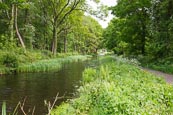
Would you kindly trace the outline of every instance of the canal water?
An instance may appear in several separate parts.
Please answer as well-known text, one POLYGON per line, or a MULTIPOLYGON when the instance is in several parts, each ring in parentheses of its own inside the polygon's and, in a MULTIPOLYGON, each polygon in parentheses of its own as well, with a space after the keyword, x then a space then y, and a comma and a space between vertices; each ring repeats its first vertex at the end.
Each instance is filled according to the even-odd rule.
MULTIPOLYGON (((26 100, 24 107, 25 111, 32 110, 34 106, 35 108, 35 115, 45 115, 47 112, 47 108, 44 103, 44 99, 45 100, 52 102, 58 92, 60 97, 61 96, 65 95, 66 99, 61 99, 57 101, 56 105, 58 105, 63 101, 64 101, 68 98, 72 98, 75 96, 76 89, 80 86, 80 82, 82 78, 82 73, 86 67, 90 66, 89 61, 83 61, 85 62, 78 61, 80 62, 75 62, 67 63, 63 64, 63 66, 61 70, 55 72, 43 73, 23 73, 15 75, 9 75, 1 76, 0 79, 0 107, 3 107, 2 106, 2 102, 5 101, 7 106, 7 111, 8 113, 13 112, 15 108, 19 101, 23 101, 25 98, 26 100)), ((19 115, 22 115, 20 111, 20 108, 19 111, 19 115)))

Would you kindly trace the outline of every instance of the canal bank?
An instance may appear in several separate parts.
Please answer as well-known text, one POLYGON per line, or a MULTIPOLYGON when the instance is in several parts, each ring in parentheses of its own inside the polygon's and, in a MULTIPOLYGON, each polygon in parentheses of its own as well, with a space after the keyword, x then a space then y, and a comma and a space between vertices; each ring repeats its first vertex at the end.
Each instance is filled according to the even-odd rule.
MULTIPOLYGON (((26 111, 35 107, 35 115, 45 115, 47 112, 47 108, 44 103, 44 99, 45 100, 52 102, 54 101, 54 98, 58 92, 60 97, 61 96, 65 95, 65 99, 61 99, 56 102, 56 105, 58 105, 62 102, 70 98, 74 98, 75 92, 79 85, 80 87, 80 82, 82 78, 82 74, 83 70, 89 66, 93 66, 90 61, 75 61, 71 62, 67 62, 62 64, 61 68, 56 71, 49 72, 29 73, 21 73, 13 75, 3 75, 0 79, 0 106, 2 106, 2 102, 6 100, 7 109, 7 113, 9 113, 13 112, 18 102, 21 101, 21 102, 26 98, 25 106, 24 107, 26 111)), ((21 112, 19 107, 19 113, 21 112)))

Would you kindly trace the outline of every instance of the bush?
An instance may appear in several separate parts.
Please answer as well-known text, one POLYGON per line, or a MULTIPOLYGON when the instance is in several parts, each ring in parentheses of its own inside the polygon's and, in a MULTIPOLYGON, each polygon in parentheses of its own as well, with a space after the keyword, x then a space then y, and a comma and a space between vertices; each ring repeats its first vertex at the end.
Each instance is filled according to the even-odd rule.
POLYGON ((150 59, 146 57, 144 57, 144 58, 139 60, 141 63, 141 65, 147 68, 149 68, 160 71, 167 73, 173 74, 173 64, 172 61, 173 63, 173 58, 171 57, 166 58, 162 59, 161 58, 159 59, 153 59, 155 58, 150 59))
POLYGON ((2 64, 6 67, 13 68, 17 68, 18 66, 18 60, 15 54, 11 53, 8 53, 4 55, 2 60, 2 64))
POLYGON ((42 56, 43 54, 44 59, 53 57, 53 56, 52 52, 47 50, 43 50, 42 52, 41 50, 42 56))
POLYGON ((85 83, 93 81, 93 80, 97 78, 95 77, 96 75, 96 70, 89 68, 87 69, 83 72, 83 82, 85 82, 85 83))

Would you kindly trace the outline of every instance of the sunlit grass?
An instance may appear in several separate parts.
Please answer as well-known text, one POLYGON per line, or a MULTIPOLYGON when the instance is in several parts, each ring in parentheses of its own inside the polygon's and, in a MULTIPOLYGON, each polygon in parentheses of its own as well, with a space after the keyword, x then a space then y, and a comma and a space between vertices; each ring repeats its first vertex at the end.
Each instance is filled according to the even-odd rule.
POLYGON ((40 72, 55 71, 61 68, 62 64, 63 63, 68 62, 82 60, 80 61, 88 59, 89 56, 84 56, 80 55, 76 52, 61 53, 57 53, 57 55, 53 55, 50 51, 44 50, 28 50, 25 52, 21 49, 20 48, 16 48, 16 49, 7 50, 0 50, 0 75, 5 74, 11 74, 21 72, 40 72))
POLYGON ((63 104, 52 111, 52 115, 117 115, 138 115, 136 114, 144 115, 148 114, 155 115, 173 115, 173 87, 165 82, 164 79, 155 76, 149 73, 142 70, 136 66, 136 61, 134 64, 134 60, 130 60, 117 58, 113 57, 103 57, 99 60, 105 64, 101 65, 98 69, 92 69, 90 68, 85 70, 83 74, 83 85, 79 89, 79 97, 71 100, 63 104))
POLYGON ((44 72, 51 71, 55 71, 59 70, 62 66, 63 63, 68 62, 81 61, 87 60, 88 58, 88 56, 76 55, 78 56, 70 56, 63 58, 58 58, 45 60, 41 60, 31 63, 24 64, 20 65, 19 66, 17 69, 17 71, 18 73, 23 72, 44 72))

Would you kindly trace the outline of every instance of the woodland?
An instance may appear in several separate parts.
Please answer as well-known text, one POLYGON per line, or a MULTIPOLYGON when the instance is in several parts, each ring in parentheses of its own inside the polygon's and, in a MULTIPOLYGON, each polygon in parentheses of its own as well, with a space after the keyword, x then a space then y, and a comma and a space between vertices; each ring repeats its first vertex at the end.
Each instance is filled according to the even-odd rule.
POLYGON ((83 0, 0 0, 0 55, 0 68, 1 74, 6 73, 11 73, 10 71, 14 72, 19 66, 23 64, 30 63, 40 60, 47 60, 58 57, 62 57, 70 55, 81 54, 92 54, 96 53, 98 48, 100 47, 103 29, 99 23, 94 19, 92 18, 90 14, 94 15, 101 19, 107 15, 107 6, 100 4, 98 0, 92 0, 93 4, 97 4, 97 10, 93 10, 91 6, 87 1, 83 0))
POLYGON ((48 50, 55 54, 58 52, 72 52, 74 51, 82 53, 94 53, 100 48, 106 48, 114 51, 116 54, 128 56, 146 56, 150 59, 167 58, 171 58, 173 50, 172 40, 173 36, 173 2, 170 0, 161 1, 163 0, 144 0, 146 1, 137 0, 133 1, 129 0, 118 0, 116 5, 112 7, 108 7, 102 4, 99 4, 99 0, 92 0, 97 4, 97 10, 93 10, 86 0, 49 0, 51 1, 43 0, 1 0, 0 3, 0 44, 0 50, 10 50, 19 47, 24 50, 48 50), (108 15, 109 10, 114 16, 107 28, 103 29, 97 21, 87 14, 93 15, 98 18, 103 19, 108 15))
MULTIPOLYGON (((0 32, 1 44, 0 46, 1 50, 6 50, 10 49, 14 47, 20 47, 24 50, 31 50, 29 49, 38 50, 50 50, 54 55, 57 52, 68 52, 72 51, 85 52, 90 52, 97 48, 99 44, 102 33, 102 29, 100 25, 90 16, 85 15, 85 12, 96 14, 101 11, 92 11, 92 10, 85 0, 49 0, 51 1, 43 0, 0 0, 0 25, 1 27, 0 32)), ((99 14, 100 18, 103 14, 99 14)), ((102 12, 104 9, 102 6, 102 12)), ((94 1, 97 2, 99 1, 94 1)))
MULTIPOLYGON (((62 75, 66 74, 67 80, 73 80, 77 82, 76 77, 72 78, 72 75, 68 75, 67 69, 61 69, 71 62, 76 62, 71 64, 71 71, 80 72, 80 86, 73 89, 75 97, 59 97, 64 99, 60 106, 54 103, 59 99, 57 95, 52 105, 46 101, 48 108, 48 115, 126 115, 137 115, 141 114, 154 115, 173 115, 173 93, 172 82, 169 83, 164 80, 164 77, 157 76, 147 71, 147 69, 158 70, 167 73, 173 74, 173 0, 117 0, 116 5, 109 7, 97 0, 0 0, 0 75, 10 74, 14 75, 21 73, 27 80, 22 80, 28 82, 23 82, 16 80, 16 76, 6 80, 5 77, 0 78, 1 85, 9 85, 7 82, 14 79, 19 82, 9 82, 18 84, 13 86, 23 85, 19 88, 27 87, 23 92, 24 96, 27 88, 36 80, 41 81, 32 86, 31 90, 33 94, 38 92, 38 88, 35 92, 34 87, 37 87, 39 83, 43 86, 39 91, 44 90, 42 97, 46 96, 50 98, 57 87, 59 82, 55 83, 59 78, 57 73, 60 69, 62 75), (99 24, 98 20, 105 20, 110 13, 114 16, 105 29, 99 24), (43 81, 40 76, 36 79, 32 77, 36 72, 48 75, 44 80, 51 80, 52 84, 47 81, 43 81), (102 56, 97 53, 101 49, 107 50, 107 56, 102 56), (27 78, 24 73, 33 72, 32 76, 27 78), (54 69, 55 74, 46 74, 54 69), (95 8, 89 3, 95 4, 95 8), (81 68, 85 68, 84 72, 81 68), (45 89, 43 87, 48 84, 45 89), (28 80, 35 80, 29 82, 28 80)), ((6 115, 6 103, 1 99, 2 105, 2 115, 6 115)), ((19 103, 17 107, 26 115, 25 109, 23 109, 25 104, 19 103)), ((12 100, 18 101, 16 97, 10 97, 17 94, 17 90, 12 96, 10 93, 9 102, 12 100)), ((76 85, 70 82, 70 89, 76 85)), ((14 115, 17 115, 17 110, 14 106, 14 115)), ((17 87, 12 87, 11 89, 7 86, 8 91, 17 87)), ((42 114, 42 109, 40 109, 39 114, 42 114)), ((62 76, 62 84, 65 76, 62 76)), ((64 86, 69 84, 65 81, 64 86)), ((34 107, 32 114, 34 114, 35 106, 34 107)), ((8 109, 8 101, 7 103, 7 111, 8 109)), ((36 104, 38 103, 36 99, 36 104)))
POLYGON ((109 26, 105 29, 103 33, 103 37, 104 45, 109 49, 113 50, 116 54, 120 55, 124 55, 125 57, 136 58, 141 62, 143 66, 145 66, 166 72, 173 73, 172 67, 173 55, 173 1, 171 0, 118 0, 117 5, 110 8, 114 17, 109 24, 109 26))

